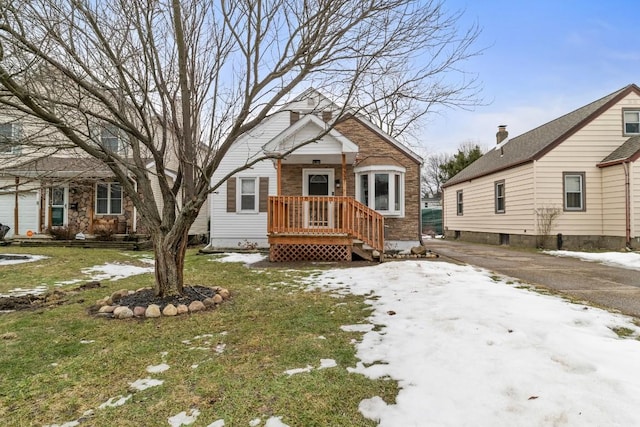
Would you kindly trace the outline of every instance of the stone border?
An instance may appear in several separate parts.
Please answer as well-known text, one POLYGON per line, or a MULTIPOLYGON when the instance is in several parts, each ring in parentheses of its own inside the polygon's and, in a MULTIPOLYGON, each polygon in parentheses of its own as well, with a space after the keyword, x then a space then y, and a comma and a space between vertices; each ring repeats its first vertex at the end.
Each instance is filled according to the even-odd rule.
POLYGON ((135 291, 124 289, 114 292, 109 296, 96 301, 95 308, 99 307, 95 316, 98 317, 119 319, 138 318, 156 318, 164 316, 171 317, 183 314, 199 312, 215 308, 226 300, 230 299, 230 293, 228 289, 216 286, 211 288, 216 292, 214 296, 199 300, 194 300, 188 306, 184 304, 179 304, 176 306, 172 304, 168 304, 161 310, 160 306, 156 304, 151 304, 148 306, 136 306, 133 310, 128 307, 117 304, 122 298, 152 288, 141 288, 135 291))

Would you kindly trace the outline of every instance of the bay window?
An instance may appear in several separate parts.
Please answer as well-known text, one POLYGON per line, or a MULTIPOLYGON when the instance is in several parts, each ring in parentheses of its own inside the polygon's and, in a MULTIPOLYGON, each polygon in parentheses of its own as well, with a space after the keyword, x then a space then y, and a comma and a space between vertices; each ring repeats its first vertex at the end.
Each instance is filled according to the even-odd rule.
POLYGON ((379 212, 386 215, 396 216, 400 216, 404 215, 404 181, 405 169, 397 166, 369 166, 355 169, 356 177, 356 193, 358 201, 379 212))

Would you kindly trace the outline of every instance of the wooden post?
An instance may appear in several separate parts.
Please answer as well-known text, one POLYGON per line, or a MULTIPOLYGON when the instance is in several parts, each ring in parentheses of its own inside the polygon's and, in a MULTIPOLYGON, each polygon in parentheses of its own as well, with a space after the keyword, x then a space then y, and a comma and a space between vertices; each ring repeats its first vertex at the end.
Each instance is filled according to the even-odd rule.
POLYGON ((277 160, 277 196, 280 196, 281 194, 281 179, 282 161, 279 157, 277 160))
POLYGON ((347 196, 346 189, 347 189, 346 180, 346 154, 342 152, 342 169, 341 173, 342 189, 342 196, 345 197, 347 196))

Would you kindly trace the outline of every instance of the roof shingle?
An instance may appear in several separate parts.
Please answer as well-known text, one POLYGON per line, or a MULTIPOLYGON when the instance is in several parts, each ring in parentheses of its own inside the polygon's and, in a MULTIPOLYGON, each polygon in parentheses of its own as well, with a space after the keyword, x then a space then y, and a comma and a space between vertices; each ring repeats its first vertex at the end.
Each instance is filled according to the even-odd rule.
POLYGON ((480 158, 446 182, 443 187, 466 181, 523 164, 537 159, 582 127, 598 115, 602 109, 605 109, 632 91, 640 94, 640 88, 634 84, 630 84, 606 96, 512 139, 493 148, 480 158))

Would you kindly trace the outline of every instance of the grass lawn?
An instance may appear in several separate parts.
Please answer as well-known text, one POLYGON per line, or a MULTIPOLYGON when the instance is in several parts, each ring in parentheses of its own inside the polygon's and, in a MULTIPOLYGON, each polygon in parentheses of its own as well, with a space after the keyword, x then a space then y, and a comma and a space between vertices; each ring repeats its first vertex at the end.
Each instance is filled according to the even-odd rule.
MULTIPOLYGON (((248 426, 253 419, 261 418, 263 425, 270 416, 281 416, 284 423, 293 426, 361 426, 376 425, 360 416, 358 405, 362 399, 378 396, 392 403, 397 393, 397 383, 389 380, 372 381, 360 375, 348 373, 346 368, 356 365, 355 350, 351 340, 362 334, 341 331, 339 326, 364 322, 369 312, 361 297, 349 296, 338 300, 327 293, 305 291, 298 281, 313 272, 275 268, 253 269, 239 264, 211 262, 213 258, 190 251, 186 259, 185 278, 187 284, 226 287, 232 292, 232 299, 215 311, 151 320, 109 320, 88 317, 85 308, 119 288, 135 289, 152 284, 152 273, 114 281, 104 281, 101 288, 68 294, 66 304, 29 311, 0 314, 0 415, 3 425, 20 426, 59 424, 80 419, 86 411, 94 411, 82 425, 107 426, 152 426, 169 425, 167 420, 183 411, 197 410, 201 413, 193 426, 206 426, 222 418, 227 426, 248 426), (146 378, 162 380, 162 385, 139 391, 131 390, 130 383, 146 378), (122 406, 99 409, 102 403, 132 394, 122 406), (288 376, 284 371, 309 366, 315 367, 310 372, 288 376), (320 359, 334 359, 338 366, 319 370, 320 359), (147 373, 147 367, 168 364, 169 369, 158 373, 147 373)), ((142 253, 92 249, 0 247, 0 253, 31 253, 50 257, 35 263, 0 266, 0 294, 16 287, 28 288, 75 279, 87 279, 80 269, 109 262, 145 265, 137 258, 142 253)), ((80 283, 61 287, 70 290, 80 283)))

